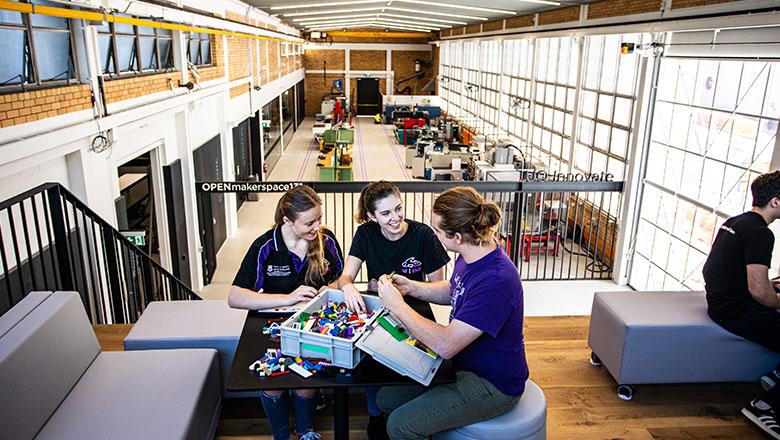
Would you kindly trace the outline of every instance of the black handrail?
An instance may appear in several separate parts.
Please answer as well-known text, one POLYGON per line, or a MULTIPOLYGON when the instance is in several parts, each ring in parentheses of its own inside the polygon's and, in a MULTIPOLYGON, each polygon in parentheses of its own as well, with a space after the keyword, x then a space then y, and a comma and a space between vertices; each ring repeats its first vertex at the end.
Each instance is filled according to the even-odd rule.
POLYGON ((95 324, 135 322, 149 302, 164 300, 197 300, 201 298, 184 283, 171 274, 144 251, 131 243, 117 230, 59 183, 45 183, 0 203, 0 314, 5 313, 31 291, 67 290, 79 292, 90 319, 95 324))

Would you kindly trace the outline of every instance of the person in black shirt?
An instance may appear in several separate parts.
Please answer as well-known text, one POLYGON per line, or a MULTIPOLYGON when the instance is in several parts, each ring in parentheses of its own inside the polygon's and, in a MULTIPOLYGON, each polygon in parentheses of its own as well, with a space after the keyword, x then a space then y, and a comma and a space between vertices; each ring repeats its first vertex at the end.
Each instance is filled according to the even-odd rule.
MULTIPOLYGON (((780 352, 780 300, 778 293, 780 285, 777 281, 770 281, 768 275, 774 244, 774 236, 768 225, 780 217, 780 170, 757 177, 752 184, 753 206, 752 210, 728 219, 719 229, 703 269, 709 316, 722 327, 735 334, 760 344, 776 352, 780 352)), ((767 390, 764 395, 751 401, 742 411, 745 416, 775 438, 780 439, 780 427, 776 421, 775 409, 780 407, 780 388, 774 385, 780 381, 780 373, 776 370, 762 377, 762 384, 767 390)))
MULTIPOLYGON (((291 305, 312 299, 321 287, 325 287, 330 283, 334 288, 343 268, 342 252, 332 233, 321 226, 322 212, 320 197, 310 188, 302 185, 290 190, 282 196, 278 203, 275 214, 275 226, 253 242, 247 253, 229 291, 228 304, 234 308, 256 310, 291 305)), ((289 391, 262 391, 262 403, 276 440, 289 440, 289 391)), ((313 389, 292 391, 297 434, 301 440, 319 440, 320 436, 312 430, 317 391, 313 389)))
MULTIPOLYGON (((450 259, 445 250, 429 226, 404 218, 404 209, 399 189, 388 181, 379 181, 368 185, 361 191, 355 220, 362 224, 357 228, 342 275, 339 279, 339 285, 345 294, 345 301, 352 310, 365 310, 365 305, 362 297, 353 282, 365 261, 369 282, 369 291, 377 291, 377 281, 381 276, 395 273, 417 281, 441 281, 444 277, 444 268, 450 259)), ((366 396, 369 414, 368 435, 370 440, 387 438, 384 415, 376 403, 377 387, 366 387, 366 396)), ((427 303, 416 298, 408 298, 407 303, 418 311, 430 307, 427 303)))

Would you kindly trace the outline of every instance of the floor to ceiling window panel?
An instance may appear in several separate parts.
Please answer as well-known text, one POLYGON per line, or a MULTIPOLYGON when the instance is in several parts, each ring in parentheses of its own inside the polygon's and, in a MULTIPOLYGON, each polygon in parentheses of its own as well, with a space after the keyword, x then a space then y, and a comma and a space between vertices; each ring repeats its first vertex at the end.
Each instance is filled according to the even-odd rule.
POLYGON ((496 139, 503 137, 498 128, 501 62, 501 42, 496 40, 484 41, 481 44, 480 76, 479 99, 480 104, 479 111, 479 125, 476 127, 479 133, 491 138, 496 139))
POLYGON ((567 172, 570 159, 575 97, 577 83, 578 47, 570 36, 560 38, 542 38, 535 41, 537 55, 531 135, 530 155, 542 161, 550 172, 567 172))
POLYGON ((463 43, 463 70, 461 98, 461 111, 459 119, 467 125, 475 129, 479 127, 477 118, 480 94, 479 90, 480 60, 479 55, 480 43, 477 41, 468 41, 463 43))
POLYGON ((759 175, 769 171, 776 140, 780 102, 780 63, 773 61, 749 61, 739 60, 666 57, 662 58, 648 154, 648 167, 644 182, 638 232, 633 253, 630 285, 638 289, 703 289, 701 270, 719 225, 729 217, 750 209, 752 198, 748 185, 759 175))
POLYGON ((501 102, 500 107, 501 113, 499 126, 524 145, 530 143, 530 108, 533 73, 533 44, 528 40, 508 40, 504 42, 503 55, 503 69, 501 102))

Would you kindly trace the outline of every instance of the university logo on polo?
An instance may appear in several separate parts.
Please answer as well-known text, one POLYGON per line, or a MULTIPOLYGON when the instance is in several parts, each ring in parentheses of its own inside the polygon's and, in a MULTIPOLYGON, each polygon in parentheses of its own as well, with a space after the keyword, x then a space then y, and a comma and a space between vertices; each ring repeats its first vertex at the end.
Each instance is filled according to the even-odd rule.
POLYGON ((412 274, 420 272, 422 269, 422 263, 414 257, 409 257, 401 264, 402 268, 401 272, 407 274, 412 274))
POLYGON ((274 277, 285 277, 291 274, 290 265, 267 265, 267 275, 274 277))

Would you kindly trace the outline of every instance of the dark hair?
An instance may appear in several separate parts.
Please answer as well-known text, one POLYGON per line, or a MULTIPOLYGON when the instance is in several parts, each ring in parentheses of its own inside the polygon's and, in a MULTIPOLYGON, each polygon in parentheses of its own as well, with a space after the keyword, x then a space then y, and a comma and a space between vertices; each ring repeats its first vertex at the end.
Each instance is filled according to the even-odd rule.
POLYGON ((361 192, 358 202, 358 206, 355 218, 358 223, 365 223, 371 221, 367 213, 373 213, 376 209, 376 202, 390 195, 395 194, 400 198, 400 190, 393 184, 387 181, 381 180, 367 185, 361 192))
MULTIPOLYGON (((321 199, 313 189, 305 185, 300 185, 286 192, 280 199, 277 205, 274 219, 276 227, 282 225, 285 217, 289 220, 293 222, 297 219, 300 214, 318 206, 323 205, 321 199)), ((324 226, 317 234, 316 238, 309 243, 309 247, 307 253, 308 267, 305 276, 305 281, 310 284, 315 284, 328 271, 328 263, 324 255, 323 237, 322 239, 324 226)))
POLYGON ((760 175, 755 179, 751 185, 751 190, 753 198, 752 206, 757 207, 765 207, 773 197, 780 197, 780 170, 772 172, 760 175))
POLYGON ((433 212, 441 217, 439 228, 449 237, 459 232, 469 244, 480 245, 495 239, 495 231, 500 221, 501 215, 499 208, 494 202, 487 202, 477 191, 470 187, 461 186, 449 189, 438 196, 433 205, 433 212))

